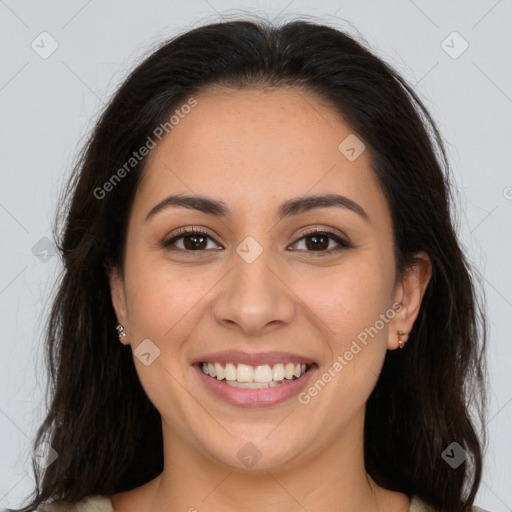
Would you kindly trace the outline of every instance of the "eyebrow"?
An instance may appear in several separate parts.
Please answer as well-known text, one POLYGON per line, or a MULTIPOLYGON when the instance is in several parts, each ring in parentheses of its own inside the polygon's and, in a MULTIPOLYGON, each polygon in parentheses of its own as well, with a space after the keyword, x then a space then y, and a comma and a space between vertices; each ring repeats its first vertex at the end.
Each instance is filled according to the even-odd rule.
MULTIPOLYGON (((314 209, 332 207, 339 207, 347 209, 354 212, 363 218, 366 222, 370 222, 367 212, 357 203, 347 197, 335 194, 327 194, 323 195, 314 195, 290 199, 280 205, 277 215, 280 220, 286 217, 300 214, 314 209)), ((232 217, 230 210, 224 202, 203 196, 187 195, 170 195, 161 201, 152 208, 146 216, 146 221, 165 209, 173 207, 180 207, 199 211, 203 213, 219 217, 230 218, 232 217)))

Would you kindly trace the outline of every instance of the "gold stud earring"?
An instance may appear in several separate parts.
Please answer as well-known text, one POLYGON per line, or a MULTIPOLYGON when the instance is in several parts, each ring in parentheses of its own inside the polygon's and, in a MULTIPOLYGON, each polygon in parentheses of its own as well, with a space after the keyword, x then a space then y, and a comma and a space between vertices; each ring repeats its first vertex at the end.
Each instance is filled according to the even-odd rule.
POLYGON ((407 332, 402 330, 397 330, 398 338, 398 342, 400 349, 403 349, 405 344, 401 337, 407 335, 407 332))

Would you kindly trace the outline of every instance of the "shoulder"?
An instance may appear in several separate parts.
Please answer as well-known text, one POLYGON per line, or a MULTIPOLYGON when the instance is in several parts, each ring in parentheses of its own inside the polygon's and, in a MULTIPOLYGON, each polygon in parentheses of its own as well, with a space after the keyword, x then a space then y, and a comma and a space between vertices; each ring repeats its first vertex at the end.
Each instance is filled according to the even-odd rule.
POLYGON ((38 507, 36 512, 114 512, 111 501, 108 497, 100 496, 90 496, 78 502, 72 503, 64 501, 60 501, 49 504, 43 504, 38 507))
MULTIPOLYGON (((408 512, 436 512, 434 508, 416 496, 411 496, 411 503, 408 512)), ((472 506, 472 512, 491 512, 478 506, 477 506, 472 506)))

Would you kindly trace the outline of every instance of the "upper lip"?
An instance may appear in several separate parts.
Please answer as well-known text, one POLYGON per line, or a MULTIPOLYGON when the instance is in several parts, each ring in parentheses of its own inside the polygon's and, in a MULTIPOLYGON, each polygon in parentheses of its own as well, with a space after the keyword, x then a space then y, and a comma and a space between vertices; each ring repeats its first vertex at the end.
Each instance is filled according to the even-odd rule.
POLYGON ((192 364, 207 362, 229 363, 244 364, 255 366, 268 364, 289 363, 296 363, 317 364, 314 360, 309 357, 287 352, 268 352, 252 353, 234 350, 215 352, 203 355, 195 359, 192 364))

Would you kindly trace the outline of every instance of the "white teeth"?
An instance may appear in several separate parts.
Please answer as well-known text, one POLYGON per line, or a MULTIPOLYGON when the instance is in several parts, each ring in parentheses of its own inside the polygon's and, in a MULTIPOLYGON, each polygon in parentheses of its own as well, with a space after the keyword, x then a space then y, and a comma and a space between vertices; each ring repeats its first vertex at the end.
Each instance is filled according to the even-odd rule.
POLYGON ((270 382, 272 379, 272 371, 269 365, 260 365, 255 368, 253 376, 253 380, 254 382, 265 383, 270 382))
POLYGON ((249 389, 259 389, 266 388, 269 386, 268 385, 264 383, 252 382, 243 382, 233 381, 227 383, 233 387, 249 389))
POLYGON ((237 378, 237 371, 235 365, 231 363, 227 363, 224 370, 224 376, 227 382, 228 381, 235 381, 237 378))
POLYGON ((287 363, 285 369, 285 378, 290 379, 292 379, 295 366, 293 363, 287 363))
POLYGON ((281 382, 277 382, 271 381, 267 383, 249 382, 241 382, 235 381, 227 382, 225 383, 233 387, 248 389, 259 389, 273 387, 283 384, 293 382, 290 380, 286 380, 286 379, 281 382))
POLYGON ((224 379, 224 371, 222 367, 218 362, 214 363, 214 366, 217 379, 220 380, 224 379))
POLYGON ((283 364, 277 364, 273 366, 272 375, 272 379, 275 381, 280 381, 284 379, 285 377, 285 372, 283 364))
POLYGON ((268 365, 259 365, 254 367, 250 365, 242 364, 226 363, 224 367, 218 362, 210 363, 202 363, 202 369, 204 373, 218 380, 225 380, 226 383, 235 387, 252 388, 260 388, 273 387, 278 384, 292 381, 295 378, 299 378, 306 373, 306 363, 291 363, 268 365))
POLYGON ((253 382, 253 375, 254 371, 252 366, 247 365, 243 364, 239 364, 237 367, 237 380, 240 382, 253 382))

